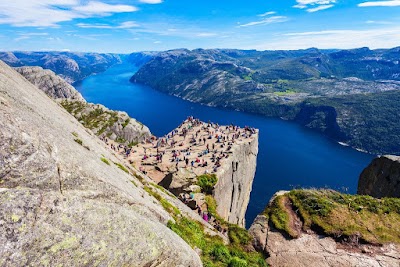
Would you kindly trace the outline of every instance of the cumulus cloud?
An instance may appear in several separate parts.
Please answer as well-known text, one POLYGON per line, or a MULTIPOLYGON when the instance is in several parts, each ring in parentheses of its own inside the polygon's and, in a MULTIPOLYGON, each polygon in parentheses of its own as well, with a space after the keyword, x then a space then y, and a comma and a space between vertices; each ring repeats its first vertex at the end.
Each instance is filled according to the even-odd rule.
POLYGON ((400 6, 400 0, 393 0, 389 1, 374 1, 364 2, 357 5, 360 7, 387 7, 400 6))
POLYGON ((255 21, 243 24, 240 24, 239 27, 246 27, 260 25, 266 25, 275 23, 279 23, 288 21, 288 18, 285 16, 273 16, 257 21, 255 21))
POLYGON ((297 4, 293 6, 293 7, 301 9, 306 9, 306 11, 311 13, 327 9, 333 7, 337 0, 296 0, 297 4))
POLYGON ((93 1, 85 2, 81 0, 14 0, 12 1, 0 1, 0 24, 8 24, 21 27, 52 27, 57 26, 60 22, 70 21, 77 18, 87 18, 101 16, 108 16, 115 13, 132 12, 138 10, 135 6, 114 4, 108 4, 98 1, 93 1))

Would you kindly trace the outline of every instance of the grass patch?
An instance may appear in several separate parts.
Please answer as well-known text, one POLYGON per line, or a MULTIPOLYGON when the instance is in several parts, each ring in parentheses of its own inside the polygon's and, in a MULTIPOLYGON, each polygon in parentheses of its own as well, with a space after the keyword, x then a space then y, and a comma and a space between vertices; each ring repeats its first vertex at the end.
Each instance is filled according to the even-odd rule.
POLYGON ((126 167, 119 163, 114 162, 115 165, 120 169, 125 172, 129 174, 129 171, 126 167))
POLYGON ((78 136, 79 135, 75 132, 72 132, 72 135, 77 138, 78 136))
POLYGON ((303 222, 303 230, 307 230, 313 227, 320 230, 323 234, 335 237, 346 237, 357 235, 362 240, 369 243, 378 244, 382 244, 390 242, 400 243, 400 198, 387 198, 377 199, 369 196, 344 194, 331 190, 293 190, 283 196, 277 197, 265 212, 276 228, 293 236, 292 230, 288 225, 288 214, 283 207, 282 198, 287 197, 292 201, 294 209, 297 209, 300 216, 303 222))
POLYGON ((130 120, 129 118, 127 119, 126 119, 122 125, 123 129, 124 128, 129 124, 130 120))
POLYGON ((82 146, 83 145, 83 141, 81 139, 77 138, 76 138, 73 140, 77 143, 82 146))
POLYGON ((214 187, 218 180, 218 179, 215 174, 204 174, 197 177, 197 185, 199 185, 204 193, 207 194, 211 194, 214 187))
POLYGON ((118 143, 119 143, 123 144, 127 141, 122 137, 118 137, 114 140, 118 143))
POLYGON ((110 163, 106 158, 102 157, 101 156, 101 161, 108 165, 110 165, 110 163))
POLYGON ((280 96, 284 96, 293 94, 297 93, 293 90, 286 90, 284 91, 278 91, 274 92, 275 95, 280 96))
POLYGON ((139 143, 136 141, 131 141, 128 145, 128 147, 132 148, 132 147, 137 145, 139 143))
POLYGON ((232 237, 231 244, 225 245, 220 237, 216 236, 211 236, 205 233, 203 225, 197 221, 193 220, 182 215, 178 209, 166 200, 158 193, 153 190, 150 186, 144 186, 144 190, 158 200, 162 205, 165 210, 171 214, 175 221, 176 222, 170 221, 166 225, 177 234, 187 243, 193 248, 198 248, 202 250, 201 259, 204 267, 218 267, 241 266, 263 267, 267 266, 263 254, 256 252, 250 252, 244 247, 249 243, 250 238, 246 230, 237 226, 231 225, 229 231, 232 229, 232 237))

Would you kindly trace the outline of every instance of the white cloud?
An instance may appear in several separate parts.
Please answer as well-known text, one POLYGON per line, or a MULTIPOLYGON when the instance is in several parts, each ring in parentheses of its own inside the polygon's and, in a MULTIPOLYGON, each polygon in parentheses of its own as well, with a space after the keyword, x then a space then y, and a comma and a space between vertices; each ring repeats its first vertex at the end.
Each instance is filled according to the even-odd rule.
POLYGON ((260 25, 266 25, 274 23, 279 23, 288 21, 288 18, 285 16, 271 16, 273 17, 268 17, 262 20, 258 21, 251 22, 244 24, 239 25, 239 27, 246 27, 260 25))
POLYGON ((112 5, 100 2, 95 1, 91 1, 86 5, 81 5, 73 7, 72 9, 78 12, 80 12, 87 15, 109 15, 113 13, 133 12, 138 10, 136 7, 127 5, 112 5))
POLYGON ((20 36, 16 38, 13 40, 17 42, 19 41, 29 39, 32 37, 44 36, 48 36, 50 34, 46 33, 19 33, 18 36, 20 36))
POLYGON ((140 2, 150 4, 159 4, 163 2, 163 0, 140 0, 140 2))
POLYGON ((135 21, 127 21, 122 23, 116 28, 123 29, 127 29, 132 28, 139 27, 139 23, 138 25, 135 21))
POLYGON ((132 21, 127 21, 115 26, 107 24, 96 24, 80 23, 76 24, 77 27, 81 28, 85 28, 104 29, 129 29, 137 27, 139 27, 139 26, 136 22, 132 21))
POLYGON ((159 41, 155 41, 152 43, 157 44, 161 44, 163 42, 159 41))
POLYGON ((400 0, 393 0, 389 1, 374 1, 364 2, 357 5, 360 7, 387 7, 400 6, 400 0))
POLYGON ((387 21, 379 21, 369 20, 364 23, 371 24, 384 25, 388 25, 393 24, 393 22, 387 21))
POLYGON ((200 32, 202 33, 197 33, 196 36, 199 37, 213 37, 218 35, 216 33, 204 32, 200 32))
POLYGON ((266 12, 262 14, 256 15, 262 17, 273 15, 277 13, 274 11, 268 11, 270 12, 266 12))
POLYGON ((322 10, 328 9, 333 7, 335 5, 321 5, 319 6, 314 8, 310 8, 305 11, 312 13, 315 12, 322 10))
POLYGON ((262 50, 269 49, 296 49, 313 47, 324 48, 334 48, 345 49, 359 47, 382 48, 391 48, 399 45, 400 27, 388 27, 386 28, 379 28, 364 30, 328 30, 322 31, 300 32, 287 33, 276 37, 274 41, 265 42, 253 48, 262 50))
POLYGON ((337 0, 296 0, 297 4, 293 6, 294 8, 305 9, 306 9, 306 11, 311 13, 327 9, 333 7, 337 0))
POLYGON ((70 21, 77 18, 86 18, 100 16, 108 16, 114 13, 133 12, 137 10, 136 7, 128 5, 114 5, 96 1, 91 1, 86 3, 82 0, 14 0, 10 1, 0 1, 0 24, 8 24, 20 27, 55 27, 61 22, 70 21))

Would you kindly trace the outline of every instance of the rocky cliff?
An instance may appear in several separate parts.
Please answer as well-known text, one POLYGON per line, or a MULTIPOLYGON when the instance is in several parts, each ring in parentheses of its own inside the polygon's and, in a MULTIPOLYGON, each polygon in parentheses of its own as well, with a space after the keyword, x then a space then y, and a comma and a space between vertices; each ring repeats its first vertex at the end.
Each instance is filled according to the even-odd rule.
POLYGON ((385 155, 374 159, 368 167, 364 169, 360 176, 358 184, 358 194, 364 194, 379 198, 386 197, 400 197, 400 157, 396 156, 389 155, 385 155))
POLYGON ((50 70, 46 70, 40 67, 18 67, 14 69, 25 77, 29 81, 43 91, 53 99, 67 99, 74 100, 85 101, 81 94, 72 86, 63 79, 50 70))
POLYGON ((143 124, 132 118, 125 112, 110 110, 102 105, 98 104, 87 103, 80 93, 72 86, 66 82, 60 77, 50 70, 45 70, 40 67, 17 67, 16 70, 30 82, 43 91, 51 98, 60 102, 64 108, 78 119, 85 127, 91 129, 96 135, 106 136, 111 139, 127 145, 129 144, 133 145, 151 136, 150 130, 143 124))
POLYGON ((121 62, 121 58, 120 55, 114 54, 88 53, 58 52, 54 51, 44 52, 0 52, 0 60, 2 60, 13 67, 30 66, 39 66, 53 71, 71 84, 75 82, 80 81, 93 74, 105 71, 108 68, 113 65, 121 62))
POLYGON ((158 202, 145 191, 138 180, 118 167, 125 165, 107 149, 103 146, 98 138, 86 130, 77 120, 11 68, 0 62, 0 151, 0 262, 0 266, 190 266, 201 266, 200 258, 182 239, 166 227, 167 222, 174 219, 158 202))
POLYGON ((245 227, 245 215, 250 198, 250 194, 252 189, 252 185, 256 169, 258 149, 258 133, 254 135, 252 140, 248 142, 236 142, 232 147, 232 154, 223 164, 217 173, 218 181, 214 188, 213 195, 218 205, 217 207, 217 211, 220 216, 231 223, 237 224, 242 227, 245 227))
POLYGON ((329 267, 378 266, 392 267, 400 265, 399 225, 400 211, 394 206, 400 204, 400 199, 390 199, 383 201, 368 197, 347 195, 332 191, 300 190, 295 190, 290 192, 279 192, 274 195, 267 208, 263 213, 257 216, 249 231, 253 238, 253 244, 256 249, 263 252, 268 256, 267 261, 273 267, 323 266, 329 267))
POLYGON ((104 106, 99 104, 88 103, 80 101, 73 101, 65 100, 60 102, 62 106, 87 128, 93 131, 96 135, 114 140, 119 143, 132 146, 152 136, 152 135, 148 127, 144 125, 135 119, 130 117, 126 112, 110 110, 104 106))

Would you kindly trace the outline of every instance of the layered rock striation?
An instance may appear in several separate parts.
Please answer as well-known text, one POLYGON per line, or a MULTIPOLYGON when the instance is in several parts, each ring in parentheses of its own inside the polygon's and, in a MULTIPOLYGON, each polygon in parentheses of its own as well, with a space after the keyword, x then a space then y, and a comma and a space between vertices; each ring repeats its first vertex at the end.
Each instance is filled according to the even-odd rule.
POLYGON ((358 184, 358 194, 363 194, 368 195, 379 198, 386 197, 400 197, 400 156, 386 155, 374 159, 368 167, 364 169, 360 176, 358 184))
POLYGON ((102 145, 99 139, 84 127, 74 118, 47 96, 2 62, 0 62, 0 149, 0 245, 0 266, 194 266, 201 266, 200 257, 182 239, 165 226, 172 219, 162 206, 146 193, 137 179, 135 184, 131 182, 134 178, 113 163, 124 164, 102 145))

